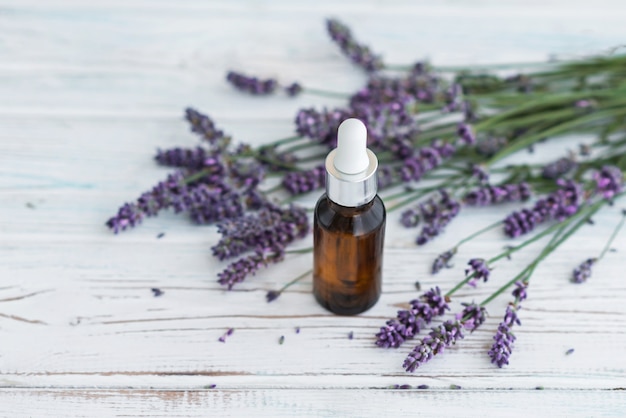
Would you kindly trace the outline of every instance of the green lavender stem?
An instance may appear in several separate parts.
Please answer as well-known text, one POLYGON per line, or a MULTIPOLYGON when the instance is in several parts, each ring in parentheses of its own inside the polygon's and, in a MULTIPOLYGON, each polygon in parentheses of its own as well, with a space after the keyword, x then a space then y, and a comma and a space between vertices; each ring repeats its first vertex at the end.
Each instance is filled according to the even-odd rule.
POLYGON ((601 253, 598 257, 597 259, 598 261, 602 259, 608 251, 611 245, 616 237, 623 226, 625 222, 626 218, 626 210, 622 210, 622 217, 620 221, 607 242, 601 253))

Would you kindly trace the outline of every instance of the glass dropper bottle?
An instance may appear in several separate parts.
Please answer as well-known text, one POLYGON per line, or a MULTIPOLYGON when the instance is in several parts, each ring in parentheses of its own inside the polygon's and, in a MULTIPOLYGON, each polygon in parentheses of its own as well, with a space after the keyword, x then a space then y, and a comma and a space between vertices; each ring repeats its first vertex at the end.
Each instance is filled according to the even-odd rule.
POLYGON ((314 214, 314 251, 313 292, 316 299, 323 307, 336 314, 345 315, 354 315, 369 309, 378 301, 381 291, 383 250, 386 214, 384 205, 377 193, 377 174, 378 160, 374 153, 367 148, 367 129, 359 119, 347 119, 338 127, 338 147, 331 151, 326 158, 326 192, 317 203, 314 214))

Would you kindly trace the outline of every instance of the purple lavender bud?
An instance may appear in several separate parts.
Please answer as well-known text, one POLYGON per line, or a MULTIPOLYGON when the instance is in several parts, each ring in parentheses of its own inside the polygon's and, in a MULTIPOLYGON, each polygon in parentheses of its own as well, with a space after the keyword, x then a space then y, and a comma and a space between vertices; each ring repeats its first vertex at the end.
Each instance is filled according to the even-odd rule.
POLYGON ((282 186, 292 195, 299 195, 323 188, 326 182, 326 169, 324 165, 319 165, 309 170, 289 172, 283 177, 282 186))
POLYGON ((201 113, 192 108, 188 108, 185 110, 186 118, 190 123, 192 132, 199 134, 202 138, 211 144, 215 144, 220 139, 224 138, 224 133, 216 128, 213 121, 208 116, 201 113))
POLYGON ((584 194, 582 185, 570 180, 560 180, 556 181, 560 188, 554 192, 536 202, 532 209, 523 209, 509 215, 504 221, 504 230, 506 235, 513 238, 517 237, 533 230, 538 224, 551 219, 555 219, 561 221, 571 216, 577 212, 583 200, 584 194))
POLYGON ((284 256, 284 251, 282 247, 274 247, 276 248, 259 249, 253 254, 242 258, 229 265, 225 270, 218 274, 218 282, 223 285, 227 286, 230 291, 235 284, 244 281, 248 275, 254 275, 261 267, 265 267, 269 264, 278 262, 282 260, 284 256))
POLYGON ((165 181, 160 182, 149 191, 142 194, 135 203, 126 203, 119 209, 117 215, 109 219, 105 224, 116 233, 137 225, 146 217, 156 216, 161 210, 174 206, 177 212, 185 209, 181 205, 181 201, 188 192, 187 186, 184 182, 184 177, 182 172, 176 172, 169 175, 165 181))
POLYGON ((278 85, 277 81, 273 79, 259 79, 255 77, 250 77, 240 73, 229 71, 227 75, 227 81, 237 89, 254 95, 268 95, 274 93, 278 85))
POLYGON ((416 154, 404 160, 403 164, 399 169, 400 178, 405 182, 414 181, 418 181, 428 172, 438 167, 444 159, 449 157, 454 153, 454 149, 450 149, 451 144, 434 143, 432 146, 419 149, 416 154))
POLYGON ((519 302, 524 301, 527 297, 527 283, 526 283, 518 281, 514 283, 516 287, 513 291, 512 294, 515 299, 519 302))
POLYGON ((293 97, 298 96, 303 90, 302 86, 299 83, 295 82, 284 88, 288 96, 293 97))
POLYGON ((387 102, 380 102, 376 101, 361 103, 350 102, 351 116, 360 119, 367 127, 368 136, 370 140, 370 145, 382 145, 388 137, 396 134, 398 130, 415 128, 415 121, 413 117, 409 112, 407 108, 407 101, 395 99, 387 102))
POLYGON ((206 152, 203 148, 199 147, 189 149, 187 148, 179 148, 175 148, 164 150, 159 149, 154 159, 161 165, 173 167, 187 168, 196 170, 200 169, 204 166, 204 162, 206 158, 206 152))
POLYGON ((623 173, 617 166, 604 166, 602 169, 594 173, 594 178, 597 185, 596 192, 602 194, 605 199, 610 200, 618 193, 621 192, 623 180, 623 173))
POLYGON ((270 290, 272 291, 268 291, 266 295, 266 299, 268 303, 273 301, 277 299, 281 294, 281 292, 279 291, 270 290))
POLYGON ((406 210, 402 213, 400 219, 400 223, 406 228, 412 228, 418 226, 420 221, 420 207, 414 207, 406 210))
POLYGON ((596 258, 589 258, 582 263, 573 271, 573 275, 571 281, 578 284, 583 283, 591 276, 592 271, 591 269, 597 260, 596 258))
POLYGON ((336 19, 327 19, 327 30, 332 40, 337 43, 343 53, 357 65, 369 72, 373 72, 382 69, 384 65, 380 56, 373 53, 369 47, 358 43, 347 26, 336 19))
POLYGON ((517 316, 517 308, 510 304, 507 308, 503 321, 499 324, 497 332, 493 338, 494 342, 488 354, 491 358, 491 362, 501 368, 505 365, 509 364, 509 358, 512 352, 513 344, 516 339, 515 335, 511 331, 511 329, 515 324, 522 325, 517 316))
POLYGON ((470 268, 465 270, 465 276, 473 275, 472 279, 468 283, 470 286, 475 287, 478 280, 483 279, 484 282, 487 282, 489 278, 491 269, 488 266, 486 260, 477 258, 475 259, 471 259, 468 264, 470 268))
POLYGON ((473 164, 471 165, 472 173, 472 177, 476 178, 480 184, 487 184, 489 181, 489 175, 483 166, 477 164, 473 164))
POLYGON ((209 224, 228 219, 236 218, 241 216, 243 212, 243 207, 240 195, 227 186, 223 185, 212 187, 205 184, 201 184, 197 186, 189 189, 187 194, 180 200, 174 204, 175 210, 179 211, 188 210, 192 221, 198 224, 209 224))
POLYGON ((456 249, 452 249, 441 254, 435 259, 432 266, 432 271, 431 269, 432 274, 436 274, 445 267, 446 268, 451 268, 449 262, 453 257, 456 253, 456 249))
POLYGON ((417 245, 423 245, 435 237, 442 233, 445 228, 458 214, 460 210, 460 204, 455 200, 451 198, 445 190, 440 190, 441 199, 437 203, 432 199, 420 205, 421 217, 425 224, 422 229, 416 240, 417 245))
POLYGON ((230 328, 217 340, 223 343, 225 342, 227 337, 231 336, 234 332, 234 328, 230 328))
POLYGON ((508 141, 505 137, 488 137, 478 141, 476 145, 476 149, 477 153, 481 155, 486 157, 490 157, 494 155, 503 148, 507 145, 508 141))
POLYGON ((377 339, 376 343, 379 347, 388 348, 397 348, 406 340, 412 338, 419 333, 423 326, 430 323, 434 317, 443 315, 449 307, 441 293, 439 288, 436 287, 426 292, 419 298, 411 301, 409 310, 400 310, 397 314, 397 319, 388 320, 385 326, 381 327, 380 332, 376 334, 377 339))
POLYGON ((429 335, 422 339, 418 345, 414 348, 404 361, 403 366, 407 372, 413 372, 418 368, 429 361, 437 355, 444 352, 445 348, 448 348, 464 337, 462 332, 464 327, 461 322, 457 320, 449 320, 438 326, 431 328, 429 335))
POLYGON ((396 134, 387 138, 386 138, 384 142, 380 144, 383 148, 383 149, 387 149, 397 157, 402 160, 412 157, 415 153, 415 149, 413 145, 413 141, 412 137, 416 132, 408 132, 406 133, 396 134))
POLYGON ((529 199, 531 195, 531 190, 529 184, 525 182, 517 184, 508 184, 497 186, 489 186, 478 188, 467 193, 463 198, 464 202, 470 206, 482 206, 521 201, 525 201, 529 199))
POLYGON ((446 104, 443 108, 441 112, 448 113, 454 112, 462 108, 462 100, 463 90, 461 85, 457 83, 452 83, 445 93, 445 100, 446 104))
POLYGON ((476 330, 479 326, 483 324, 486 319, 485 308, 478 305, 474 303, 463 303, 464 308, 461 313, 456 314, 456 319, 462 322, 464 328, 472 332, 476 330))
POLYGON ((542 177, 546 179, 551 179, 555 180, 566 174, 576 167, 576 162, 570 158, 565 157, 557 160, 548 164, 543 168, 542 173, 542 177))
POLYGON ((471 145, 475 144, 476 138, 472 126, 463 122, 459 123, 457 131, 458 134, 462 143, 466 145, 471 145))
POLYGON ((254 248, 267 248, 284 247, 296 239, 305 237, 309 230, 309 221, 305 210, 292 205, 289 209, 283 210, 276 208, 259 210, 258 214, 241 217, 237 219, 224 222, 218 225, 218 231, 222 234, 222 238, 212 248, 214 256, 222 260, 240 255, 244 252, 254 248))
POLYGON ((307 109, 302 109, 297 113, 295 121, 297 133, 302 136, 310 138, 324 145, 331 147, 335 147, 337 143, 337 130, 340 124, 346 119, 352 116, 350 112, 344 109, 337 108, 332 110, 326 110, 318 111, 312 108, 307 109))
POLYGON ((238 159, 230 163, 230 176, 238 187, 248 190, 255 189, 258 185, 265 177, 265 169, 261 164, 254 160, 252 160, 245 158, 247 159, 238 159))

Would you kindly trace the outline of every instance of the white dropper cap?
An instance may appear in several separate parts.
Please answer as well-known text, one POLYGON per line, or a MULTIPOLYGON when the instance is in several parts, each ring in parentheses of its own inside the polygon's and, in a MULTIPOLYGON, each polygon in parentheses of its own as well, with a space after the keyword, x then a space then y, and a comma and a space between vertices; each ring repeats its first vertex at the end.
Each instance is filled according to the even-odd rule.
POLYGON ((369 164, 369 159, 366 151, 367 141, 367 131, 365 125, 359 119, 351 118, 342 122, 338 129, 338 134, 337 153, 334 159, 334 164, 335 168, 343 173, 350 174, 356 174, 365 170, 369 164))
POLYGON ((367 148, 367 130, 364 124, 360 120, 352 118, 344 121, 338 128, 338 146, 328 154, 325 165, 327 173, 326 192, 329 199, 342 206, 351 207, 357 207, 368 203, 376 196, 377 188, 377 178, 376 173, 378 161, 374 153, 367 148))

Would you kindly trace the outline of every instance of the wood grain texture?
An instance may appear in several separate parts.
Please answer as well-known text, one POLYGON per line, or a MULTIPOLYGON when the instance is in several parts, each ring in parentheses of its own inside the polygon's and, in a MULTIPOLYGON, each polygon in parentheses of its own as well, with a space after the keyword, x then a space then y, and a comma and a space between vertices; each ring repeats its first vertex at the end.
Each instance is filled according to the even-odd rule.
MULTIPOLYGON (((626 234, 621 234, 588 283, 578 287, 567 282, 574 266, 599 252, 619 217, 620 205, 605 210, 536 270, 523 311, 511 366, 501 370, 492 367, 486 354, 507 302, 506 295, 491 303, 486 324, 456 347, 411 375, 400 367, 412 344, 396 350, 379 350, 372 343, 379 327, 417 294, 413 283, 450 289, 462 276, 465 259, 495 255, 507 242, 497 230, 461 249, 452 268, 434 276, 427 274, 433 258, 467 234, 506 215, 514 206, 466 211, 448 232, 423 249, 412 244, 417 232, 398 227, 396 213, 390 215, 385 254, 383 295, 375 308, 357 317, 335 317, 318 307, 311 294, 309 277, 268 305, 264 295, 310 268, 311 255, 292 255, 228 293, 214 279, 224 266, 209 255, 217 236, 214 227, 195 227, 185 219, 167 213, 117 237, 102 225, 121 203, 132 199, 167 174, 151 160, 155 149, 196 144, 182 118, 182 109, 190 104, 209 113, 223 129, 242 141, 258 144, 293 134, 292 115, 303 106, 340 106, 343 101, 312 96, 253 98, 235 92, 223 82, 226 70, 237 69, 335 91, 354 91, 366 77, 341 57, 324 32, 323 18, 336 15, 352 25, 356 35, 384 53, 390 63, 409 63, 426 57, 438 64, 452 64, 543 60, 550 55, 574 57, 609 49, 625 42, 622 1, 495 2, 314 2, 142 1, 0 0, 0 235, 0 387, 0 416, 207 416, 375 416, 419 412, 430 415, 509 415, 512 406, 524 405, 525 415, 586 416, 623 416, 626 412, 623 390, 626 386, 626 283, 623 279, 626 234), (386 389, 393 384, 428 385, 431 389, 402 391, 386 389), (231 326, 236 332, 222 344, 217 339, 231 326), (155 286, 165 291, 158 299, 149 290, 155 286)), ((498 265, 489 284, 462 290, 452 304, 482 300, 528 262, 542 248, 540 243, 498 265)), ((538 147, 533 159, 548 162, 588 138, 563 139, 538 147)), ((307 196, 301 202, 312 205, 317 196, 307 196)), ((310 236, 295 246, 310 247, 310 236)))

